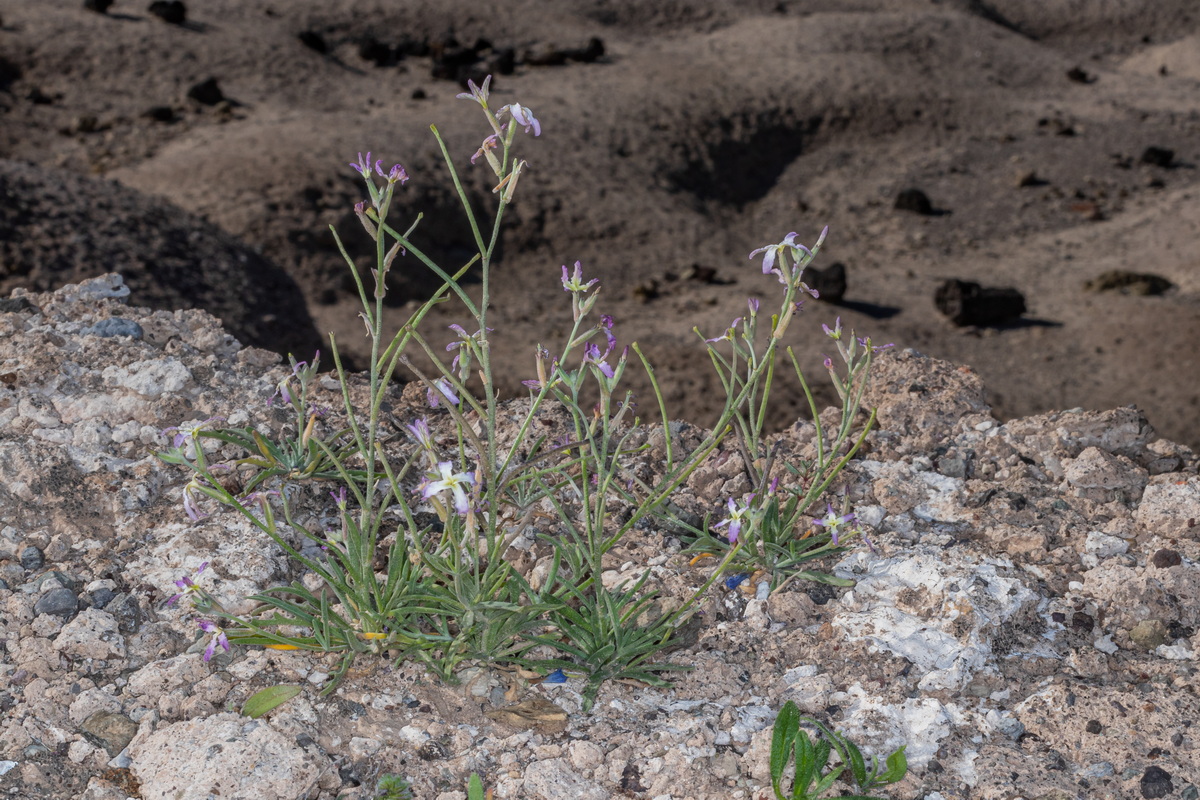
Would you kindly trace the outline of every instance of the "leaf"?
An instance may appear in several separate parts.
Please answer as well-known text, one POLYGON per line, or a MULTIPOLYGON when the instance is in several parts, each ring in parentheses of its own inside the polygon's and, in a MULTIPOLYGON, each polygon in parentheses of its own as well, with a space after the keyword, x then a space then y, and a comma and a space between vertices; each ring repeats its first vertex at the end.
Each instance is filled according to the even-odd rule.
POLYGON ((876 779, 882 784, 893 783, 899 781, 906 775, 908 767, 905 750, 907 746, 903 746, 887 757, 886 762, 887 770, 876 779))
POLYGON ((482 782, 477 773, 473 772, 469 778, 467 790, 468 800, 485 800, 485 796, 482 782))
POLYGON ((849 766, 859 787, 864 787, 867 782, 867 777, 865 761, 858 747, 852 742, 844 736, 839 736, 840 741, 844 745, 848 758, 849 766))
POLYGON ((777 795, 781 797, 780 781, 794 743, 799 727, 799 712, 794 702, 787 701, 777 716, 774 726, 769 765, 773 787, 777 795))
POLYGON ((291 685, 277 685, 262 690, 249 697, 242 708, 241 713, 256 720, 299 694, 302 690, 301 686, 291 685))

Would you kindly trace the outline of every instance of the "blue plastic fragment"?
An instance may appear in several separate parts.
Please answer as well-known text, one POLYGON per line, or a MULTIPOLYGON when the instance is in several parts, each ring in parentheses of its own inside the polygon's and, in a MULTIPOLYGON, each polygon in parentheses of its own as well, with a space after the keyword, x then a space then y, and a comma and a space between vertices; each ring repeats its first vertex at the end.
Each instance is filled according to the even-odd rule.
POLYGON ((741 573, 727 578, 724 582, 725 587, 729 590, 734 590, 750 577, 748 573, 741 573))
POLYGON ((558 669, 546 676, 542 683, 551 684, 561 684, 567 682, 567 675, 560 669, 558 669))

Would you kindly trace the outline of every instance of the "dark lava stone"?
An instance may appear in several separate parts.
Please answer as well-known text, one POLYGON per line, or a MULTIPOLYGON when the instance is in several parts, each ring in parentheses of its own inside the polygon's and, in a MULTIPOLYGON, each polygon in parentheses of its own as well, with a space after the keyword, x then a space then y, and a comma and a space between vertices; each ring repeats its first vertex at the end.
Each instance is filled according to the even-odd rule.
POLYGON ((1182 563, 1180 554, 1176 551, 1164 548, 1159 550, 1154 553, 1151 559, 1151 563, 1156 567, 1162 569, 1180 565, 1182 563))
POLYGON ((0 313, 14 313, 35 308, 34 304, 25 297, 19 297, 15 298, 9 297, 0 299, 0 313))
POLYGON ((225 99, 218 85, 217 79, 213 76, 203 81, 192 86, 187 93, 188 97, 202 104, 211 106, 219 103, 225 99))
POLYGON ((847 274, 845 265, 841 262, 836 262, 824 269, 809 267, 804 271, 804 281, 813 289, 817 291, 820 300, 837 304, 843 300, 847 289, 847 274))
POLYGON ((102 609, 110 603, 117 594, 104 586, 91 593, 91 600, 94 607, 102 609))
POLYGON ((23 568, 27 570, 38 570, 44 563, 44 554, 37 546, 28 546, 21 550, 20 555, 20 562, 23 568))
POLYGON ((149 13, 157 17, 170 24, 180 25, 186 20, 186 8, 184 4, 181 0, 156 0, 149 5, 149 13))
POLYGON ((1171 775, 1158 766, 1150 766, 1145 771, 1141 779, 1139 785, 1143 798, 1151 799, 1164 797, 1173 792, 1174 788, 1171 775))
POLYGON ((1102 724, 1097 720, 1089 720, 1086 724, 1085 730, 1091 734, 1098 734, 1102 732, 1103 728, 1102 724))
POLYGON ((78 609, 78 599, 74 592, 65 588, 56 588, 46 593, 35 603, 34 610, 35 614, 49 614, 67 617, 73 615, 78 609))
POLYGON ((947 279, 937 288, 934 299, 936 307, 957 326, 980 326, 995 325, 1018 318, 1026 311, 1025 297, 1018 289, 1009 287, 984 287, 975 282, 952 279, 947 279))
POLYGON ((169 123, 176 121, 177 117, 174 109, 169 106, 152 106, 142 113, 142 117, 156 122, 169 123))
POLYGON ((105 338, 120 336, 127 336, 139 340, 143 338, 144 332, 141 326, 134 321, 118 317, 114 317, 102 320, 81 331, 85 335, 90 334, 105 338))
POLYGON ((318 32, 309 30, 301 32, 298 37, 302 44, 317 53, 324 54, 328 52, 328 46, 323 36, 318 32))
POLYGON ((1164 168, 1168 168, 1172 166, 1175 153, 1170 149, 1153 146, 1145 148, 1140 158, 1141 163, 1147 164, 1164 168))
POLYGON ((910 211, 922 215, 932 215, 934 211, 931 201, 925 193, 919 189, 911 188, 900 191, 897 196, 893 207, 898 210, 910 211))
POLYGON ((84 0, 83 7, 86 10, 92 11, 104 14, 112 4, 113 0, 84 0))

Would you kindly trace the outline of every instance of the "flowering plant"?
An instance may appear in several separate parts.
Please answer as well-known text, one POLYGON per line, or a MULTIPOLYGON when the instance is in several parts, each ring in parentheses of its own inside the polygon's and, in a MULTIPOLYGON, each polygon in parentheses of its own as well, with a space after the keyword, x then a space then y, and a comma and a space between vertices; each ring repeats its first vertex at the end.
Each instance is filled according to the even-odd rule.
MULTIPOLYGON (((555 678, 582 675, 585 710, 611 678, 666 686, 662 673, 685 668, 660 657, 682 643, 682 631, 710 586, 743 561, 768 562, 783 576, 798 562, 845 547, 840 526, 832 546, 789 560, 766 548, 789 538, 793 527, 854 453, 843 445, 850 433, 872 347, 853 361, 843 399, 852 406, 828 448, 838 459, 819 458, 805 493, 779 507, 770 453, 762 448, 766 399, 778 349, 806 287, 800 275, 826 235, 810 251, 792 235, 754 253, 784 287, 782 303, 760 344, 758 302, 722 336, 705 341, 727 396, 714 428, 686 452, 679 448, 653 371, 637 344, 619 348, 614 318, 595 314, 600 288, 579 263, 562 267, 561 284, 570 297, 571 329, 559 347, 536 346, 527 402, 504 407, 496 391, 489 322, 492 270, 502 222, 528 163, 513 152, 543 130, 530 108, 514 102, 492 111, 490 78, 458 96, 479 106, 489 131, 470 162, 482 160, 495 175, 493 219, 485 223, 470 200, 440 132, 432 128, 469 225, 476 256, 453 272, 440 266, 411 242, 420 217, 404 228, 392 222, 395 193, 410 179, 405 169, 362 154, 350 165, 363 180, 368 197, 354 208, 376 249, 373 287, 365 284, 337 233, 333 234, 356 282, 372 352, 366 372, 367 405, 357 406, 333 334, 329 343, 344 406, 339 413, 314 407, 310 394, 318 363, 292 362, 292 373, 277 385, 276 397, 295 412, 294 426, 277 445, 253 427, 240 431, 195 426, 160 457, 193 472, 184 496, 189 516, 199 517, 198 498, 209 497, 247 517, 294 561, 296 580, 254 596, 255 608, 236 616, 209 602, 209 653, 230 643, 341 654, 341 665, 325 691, 332 690, 356 656, 368 652, 421 660, 442 679, 452 680, 463 662, 509 662, 555 678), (734 431, 757 490, 741 500, 728 499, 728 519, 695 532, 703 543, 720 543, 722 556, 685 601, 668 610, 657 604, 649 570, 617 584, 605 578, 605 558, 635 528, 668 518, 669 499, 734 431), (416 259, 442 281, 441 287, 390 336, 385 328, 386 275, 400 257, 416 259), (650 448, 650 435, 634 414, 633 394, 620 388, 630 362, 645 368, 662 418, 663 470, 645 475, 633 463, 650 448), (395 423, 399 436, 385 433, 385 397, 401 368, 424 387, 430 408, 424 416, 395 423), (450 326, 457 339, 440 351, 422 333, 421 324, 434 306, 453 296, 472 322, 450 326), (332 530, 315 530, 297 514, 301 501, 328 504, 337 523, 332 530), (518 567, 531 542, 549 543, 549 552, 533 570, 518 567), (562 421, 557 439, 539 431, 552 415, 562 421), (335 482, 335 491, 305 492, 305 481, 335 482), (467 272, 479 272, 478 297, 462 287, 467 272), (244 486, 222 479, 222 472, 245 477, 244 486), (722 341, 733 344, 731 357, 718 352, 722 341)), ((178 583, 179 595, 200 597, 189 583, 178 583)))

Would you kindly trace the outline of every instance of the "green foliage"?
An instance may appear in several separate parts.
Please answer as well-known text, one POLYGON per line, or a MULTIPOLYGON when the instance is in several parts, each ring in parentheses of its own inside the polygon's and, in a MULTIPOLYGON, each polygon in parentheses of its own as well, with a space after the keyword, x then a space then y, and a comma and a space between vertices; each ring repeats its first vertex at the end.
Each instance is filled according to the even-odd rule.
POLYGON ((832 730, 818 720, 800 715, 795 703, 788 701, 781 710, 774 725, 769 767, 774 792, 778 800, 817 800, 849 769, 844 781, 851 782, 856 793, 834 797, 829 800, 882 800, 867 796, 865 792, 900 781, 907 772, 907 763, 903 746, 888 756, 883 768, 873 756, 869 771, 859 748, 846 737, 832 730), (800 723, 807 723, 817 728, 816 742, 811 739, 800 723), (828 762, 835 751, 840 762, 831 768, 828 762))
POLYGON ((584 702, 590 708, 603 682, 620 678, 666 687, 664 674, 687 668, 662 659, 681 643, 679 629, 714 582, 731 569, 767 567, 782 581, 795 576, 839 582, 811 568, 812 562, 842 552, 846 545, 800 534, 800 521, 853 455, 871 423, 850 444, 872 348, 842 350, 850 373, 838 386, 845 403, 842 423, 827 443, 821 430, 817 461, 795 473, 795 485, 769 492, 773 454, 761 446, 776 356, 805 286, 799 277, 814 252, 788 239, 763 249, 782 287, 778 311, 760 333, 756 300, 741 332, 705 342, 727 395, 714 429, 685 454, 673 448, 667 407, 651 366, 636 344, 617 354, 612 319, 595 313, 598 291, 579 266, 561 282, 571 299, 569 333, 554 352, 538 345, 528 403, 518 412, 499 404, 488 327, 493 261, 504 217, 526 163, 514 155, 517 131, 541 131, 529 110, 514 104, 493 110, 486 83, 465 95, 482 110, 489 135, 479 150, 498 181, 489 219, 471 203, 439 131, 432 128, 471 231, 475 254, 467 263, 443 268, 412 244, 419 216, 402 229, 389 220, 394 195, 408 178, 399 164, 387 172, 361 155, 357 166, 369 198, 354 209, 377 254, 370 288, 334 231, 359 293, 372 353, 366 371, 366 404, 356 403, 334 336, 329 341, 344 407, 337 413, 313 405, 318 360, 291 363, 291 374, 278 384, 277 395, 293 418, 272 437, 253 427, 220 429, 205 422, 182 431, 162 459, 190 470, 184 509, 198 519, 202 501, 212 501, 240 512, 293 560, 303 578, 262 592, 249 613, 228 614, 210 594, 197 590, 192 601, 217 618, 232 643, 341 655, 341 664, 323 691, 332 691, 356 657, 367 653, 420 661, 448 682, 468 662, 508 662, 547 672, 558 669, 585 676, 584 702), (662 613, 645 573, 634 585, 608 589, 601 582, 604 557, 638 525, 663 516, 673 494, 732 434, 757 491, 741 541, 697 530, 698 545, 722 557, 691 597, 662 613), (647 435, 621 382, 631 351, 648 375, 661 416, 667 461, 653 479, 640 477, 633 466, 647 451, 647 435), (436 441, 423 417, 396 435, 385 426, 385 403, 401 368, 423 385, 454 432, 452 442, 436 441), (424 266, 442 281, 440 288, 393 332, 385 328, 386 275, 401 255, 424 266), (538 514, 555 516, 548 567, 535 583, 514 566, 511 544, 538 514), (452 362, 422 334, 421 323, 435 306, 455 298, 476 332, 457 325, 452 362), (570 419, 566 439, 550 442, 537 422, 553 406, 570 419), (336 510, 337 530, 313 530, 305 525, 317 503, 336 510), (730 357, 717 352, 722 341, 734 344, 730 357), (465 290, 468 273, 479 289, 465 290), (315 483, 336 491, 308 491, 315 483))
POLYGON ((402 777, 394 774, 384 774, 377 781, 374 800, 413 800, 413 796, 410 783, 402 777))
POLYGON ((268 713, 272 710, 298 695, 302 690, 300 686, 292 685, 276 685, 259 691, 247 699, 241 710, 243 715, 256 719, 268 713))

